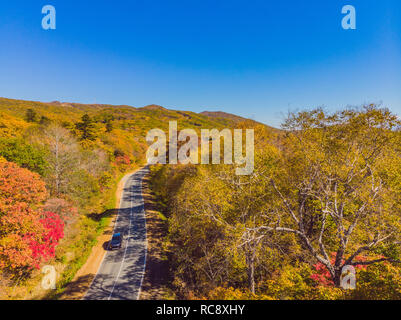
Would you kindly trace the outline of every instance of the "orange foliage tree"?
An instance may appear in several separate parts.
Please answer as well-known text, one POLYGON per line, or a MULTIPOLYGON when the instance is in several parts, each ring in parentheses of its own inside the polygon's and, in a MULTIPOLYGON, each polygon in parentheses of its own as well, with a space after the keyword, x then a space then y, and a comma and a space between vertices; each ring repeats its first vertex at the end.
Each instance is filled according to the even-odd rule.
POLYGON ((45 183, 41 180, 39 175, 28 170, 18 167, 16 164, 1 160, 0 165, 0 271, 5 271, 11 275, 21 275, 25 274, 34 267, 39 267, 39 263, 44 259, 49 257, 49 252, 53 253, 53 249, 43 250, 43 254, 38 254, 37 247, 46 244, 54 247, 62 235, 62 223, 56 219, 55 223, 49 225, 49 218, 54 220, 54 216, 41 213, 41 206, 43 202, 47 197, 47 192, 45 187, 45 183), (49 234, 54 234, 54 230, 58 230, 57 234, 49 242, 49 234))

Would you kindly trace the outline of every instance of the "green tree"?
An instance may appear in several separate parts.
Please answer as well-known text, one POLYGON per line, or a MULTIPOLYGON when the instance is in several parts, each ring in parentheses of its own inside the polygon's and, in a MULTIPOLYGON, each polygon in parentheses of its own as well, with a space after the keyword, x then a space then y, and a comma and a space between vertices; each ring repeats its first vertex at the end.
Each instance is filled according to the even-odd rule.
POLYGON ((98 181, 90 174, 86 171, 82 169, 78 169, 73 172, 70 176, 69 182, 67 188, 68 186, 68 197, 78 203, 82 206, 87 205, 94 197, 98 196, 100 191, 98 181))
POLYGON ((95 121, 105 124, 106 130, 108 133, 112 132, 114 127, 113 124, 113 122, 115 119, 114 115, 110 113, 103 113, 95 117, 95 121))
POLYGON ((40 124, 44 126, 48 126, 51 122, 51 121, 48 117, 44 116, 41 116, 40 120, 39 121, 40 124))
POLYGON ((43 176, 48 165, 46 158, 45 150, 37 145, 31 145, 26 143, 20 139, 10 139, 2 138, 0 141, 0 156, 11 162, 17 163, 19 165, 24 168, 26 168, 43 176))
POLYGON ((30 108, 28 109, 27 109, 26 113, 25 118, 27 122, 36 122, 37 118, 37 114, 36 111, 30 108))
POLYGON ((88 114, 86 114, 82 116, 81 121, 76 124, 76 130, 79 132, 80 140, 87 140, 92 141, 96 140, 97 136, 96 129, 94 122, 88 114))

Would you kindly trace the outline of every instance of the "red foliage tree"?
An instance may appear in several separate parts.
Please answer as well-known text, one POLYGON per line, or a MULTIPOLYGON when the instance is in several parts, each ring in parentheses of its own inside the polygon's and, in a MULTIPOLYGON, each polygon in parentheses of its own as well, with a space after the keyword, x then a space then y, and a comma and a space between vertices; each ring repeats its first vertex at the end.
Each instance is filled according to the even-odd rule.
POLYGON ((45 212, 40 220, 41 225, 43 226, 44 230, 40 239, 37 239, 34 234, 30 240, 30 248, 32 252, 33 264, 36 268, 39 268, 40 263, 46 261, 51 258, 55 256, 55 249, 58 244, 60 239, 64 238, 64 223, 61 217, 55 213, 49 212, 45 212))
POLYGON ((54 255, 54 249, 63 234, 62 230, 64 226, 63 222, 53 214, 48 213, 42 214, 41 209, 42 202, 46 199, 47 195, 45 184, 38 175, 9 162, 1 161, 0 164, 0 270, 6 270, 12 275, 21 274, 34 267, 39 267, 40 263, 54 255))
POLYGON ((116 165, 119 166, 127 166, 131 164, 131 160, 130 160, 129 156, 125 155, 121 156, 116 157, 115 162, 116 165))
POLYGON ((2 207, 8 206, 19 203, 25 203, 31 206, 39 204, 45 200, 47 196, 47 192, 45 187, 45 183, 41 180, 39 175, 28 170, 21 168, 17 165, 10 162, 4 161, 0 163, 0 197, 1 201, 0 203, 2 207))

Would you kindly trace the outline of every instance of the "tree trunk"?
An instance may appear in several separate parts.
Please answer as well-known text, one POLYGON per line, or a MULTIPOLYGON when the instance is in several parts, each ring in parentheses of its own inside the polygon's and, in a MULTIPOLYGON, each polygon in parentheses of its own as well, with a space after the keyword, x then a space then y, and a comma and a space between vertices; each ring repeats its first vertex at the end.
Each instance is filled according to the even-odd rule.
POLYGON ((255 288, 254 269, 254 254, 250 253, 246 260, 247 260, 247 265, 248 283, 248 287, 252 294, 255 294, 255 288))
POLYGON ((338 288, 342 287, 341 286, 341 276, 342 272, 341 268, 335 268, 335 275, 333 281, 334 279, 334 285, 338 288))

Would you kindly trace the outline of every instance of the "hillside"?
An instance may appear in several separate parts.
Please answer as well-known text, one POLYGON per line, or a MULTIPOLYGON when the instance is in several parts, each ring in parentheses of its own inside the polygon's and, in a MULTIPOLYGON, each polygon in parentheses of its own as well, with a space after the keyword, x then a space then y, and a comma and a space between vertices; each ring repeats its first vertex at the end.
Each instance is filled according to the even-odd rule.
POLYGON ((33 109, 37 114, 38 119, 44 117, 49 120, 58 123, 67 128, 73 128, 74 124, 80 120, 83 115, 87 114, 94 119, 101 133, 96 142, 98 147, 106 149, 111 153, 117 148, 134 157, 136 162, 144 160, 143 156, 147 147, 145 140, 147 132, 155 127, 167 131, 169 122, 174 120, 178 122, 178 129, 191 128, 198 130, 204 128, 210 129, 217 128, 232 127, 236 124, 247 119, 221 112, 212 113, 206 112, 199 114, 194 112, 170 110, 156 105, 151 105, 138 108, 124 105, 116 106, 112 105, 68 103, 55 101, 48 103, 0 98, 0 136, 15 137, 23 134, 29 125, 25 120, 27 109, 33 109), (111 118, 114 130, 110 133, 105 132, 104 125, 111 118))
POLYGON ((176 120, 184 126, 188 126, 202 127, 207 124, 208 128, 214 127, 219 128, 225 125, 246 121, 258 122, 224 112, 210 112, 206 111, 199 113, 188 111, 180 111, 170 110, 158 105, 150 105, 138 108, 126 105, 85 104, 62 102, 55 101, 48 103, 0 98, 0 113, 3 115, 13 116, 19 119, 24 119, 25 113, 27 109, 32 108, 40 115, 44 115, 50 119, 63 122, 78 120, 83 114, 87 113, 91 116, 101 116, 107 114, 113 114, 116 121, 133 120, 137 121, 138 127, 144 127, 149 128, 154 124, 160 124, 160 126, 155 125, 162 128, 164 123, 172 120, 176 120))
POLYGON ((249 121, 249 119, 244 118, 224 112, 207 112, 197 113, 189 111, 180 111, 170 110, 158 105, 150 105, 138 108, 126 105, 88 104, 71 103, 54 101, 48 103, 0 98, 0 112, 20 119, 24 119, 25 112, 28 108, 32 108, 40 115, 45 115, 52 120, 65 121, 71 121, 79 119, 85 112, 92 116, 99 116, 112 113, 118 121, 125 120, 137 120, 140 127, 149 127, 149 120, 155 124, 173 120, 177 120, 184 125, 200 127, 204 125, 208 125, 208 127, 220 127, 230 122, 231 120, 231 124, 243 121, 249 121))
POLYGON ((262 125, 271 130, 277 132, 281 130, 271 127, 261 123, 254 120, 249 119, 233 114, 220 111, 204 111, 199 114, 206 116, 210 119, 221 122, 227 123, 228 125, 233 123, 236 124, 245 122, 249 123, 250 122, 256 124, 262 125))
MULTIPOLYGON (((169 121, 178 121, 178 129, 191 128, 199 132, 201 128, 212 129, 234 128, 240 122, 238 118, 171 110, 155 105, 137 108, 124 105, 86 104, 60 102, 56 101, 48 103, 0 98, 0 178, 4 178, 0 184, 0 225, 14 232, 0 232, 0 299, 57 298, 85 262, 98 237, 115 214, 115 193, 118 181, 127 173, 143 165, 148 146, 145 140, 148 131, 157 127, 168 133, 169 121), (37 220, 34 233, 37 239, 49 238, 45 232, 52 234, 57 231, 57 241, 45 243, 28 241, 25 230, 27 223, 20 223, 7 217, 16 214, 14 205, 25 209, 22 216, 26 221, 37 220), (41 278, 40 267, 45 263, 54 265, 60 277, 55 291, 47 292, 40 287, 39 282, 41 278), (30 185, 41 187, 39 199, 30 185), (19 254, 10 254, 15 248, 18 239, 19 254), (18 181, 25 181, 28 176, 32 181, 26 186, 18 181), (1 203, 12 203, 10 207, 1 207, 1 203), (34 259, 26 259, 35 253, 34 259)), ((250 125, 257 123, 251 120, 250 125)))
POLYGON ((230 120, 234 122, 240 122, 248 120, 248 119, 229 113, 218 111, 204 111, 199 114, 201 114, 213 119, 223 119, 230 120))

